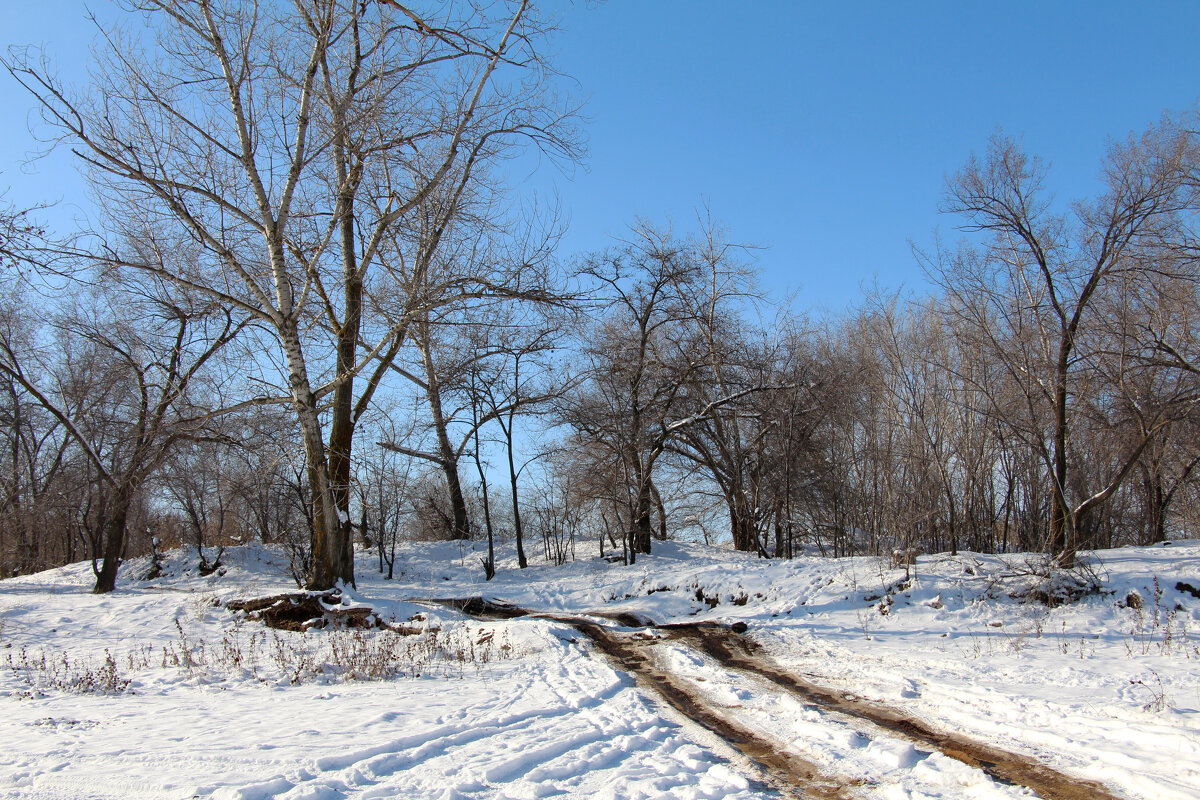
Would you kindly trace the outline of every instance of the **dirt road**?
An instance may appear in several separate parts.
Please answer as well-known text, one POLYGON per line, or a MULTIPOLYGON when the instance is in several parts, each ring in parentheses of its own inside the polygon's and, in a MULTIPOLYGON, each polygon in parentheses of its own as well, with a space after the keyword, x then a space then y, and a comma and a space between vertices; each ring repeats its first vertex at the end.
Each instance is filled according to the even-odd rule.
POLYGON ((869 702, 845 692, 814 684, 777 666, 742 629, 710 623, 655 626, 651 620, 628 615, 587 614, 583 615, 537 614, 515 607, 472 598, 441 601, 474 616, 509 619, 528 615, 566 623, 590 639, 615 667, 632 675, 636 682, 691 720, 723 739, 759 768, 763 780, 785 796, 845 800, 857 796, 865 781, 830 773, 790 752, 784 741, 739 719, 742 715, 707 698, 694 681, 675 672, 655 655, 662 642, 682 643, 724 668, 747 677, 747 685, 767 686, 835 718, 850 722, 866 740, 883 737, 901 738, 924 751, 939 753, 983 772, 997 783, 1026 788, 1044 800, 1121 800, 1099 783, 1067 775, 1026 755, 1014 753, 953 732, 940 729, 899 709, 869 702))

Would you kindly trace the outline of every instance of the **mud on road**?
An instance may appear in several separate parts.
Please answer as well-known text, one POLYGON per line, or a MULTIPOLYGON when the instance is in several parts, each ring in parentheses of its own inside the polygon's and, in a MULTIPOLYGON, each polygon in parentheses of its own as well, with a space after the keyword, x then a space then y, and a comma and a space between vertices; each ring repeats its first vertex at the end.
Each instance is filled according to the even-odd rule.
POLYGON ((1044 800, 1121 800, 1101 784, 1066 775, 1027 756, 1010 752, 962 735, 938 730, 928 724, 897 709, 866 701, 849 694, 814 684, 784 670, 770 661, 753 640, 724 626, 706 624, 660 626, 660 631, 689 644, 730 670, 766 679, 807 703, 857 719, 868 721, 890 733, 936 751, 983 771, 998 782, 1029 788, 1044 800))
POLYGON ((814 765, 784 751, 783 743, 758 733, 735 720, 698 695, 687 683, 671 673, 659 668, 645 651, 654 640, 638 639, 584 619, 564 617, 560 619, 590 638, 615 666, 631 674, 638 684, 651 689, 673 708, 718 736, 762 769, 764 780, 779 792, 792 797, 849 800, 854 796, 846 791, 853 781, 824 774, 814 765))
POLYGON ((1100 783, 1067 775, 1030 757, 1002 749, 959 734, 941 730, 900 710, 810 682, 777 666, 752 639, 744 635, 745 627, 705 623, 654 625, 651 620, 631 615, 590 614, 581 616, 531 613, 517 607, 472 598, 464 600, 438 601, 476 617, 508 619, 524 616, 551 619, 570 625, 593 642, 615 667, 631 674, 639 685, 651 690, 679 712, 721 738, 760 768, 766 782, 786 796, 827 800, 850 800, 862 782, 830 774, 785 750, 784 743, 743 724, 704 697, 685 679, 659 666, 650 651, 660 635, 685 644, 733 672, 764 680, 811 706, 874 727, 925 749, 943 754, 982 771, 999 783, 1028 788, 1043 800, 1122 800, 1100 783), (598 617, 616 621, 621 629, 601 624, 598 617))

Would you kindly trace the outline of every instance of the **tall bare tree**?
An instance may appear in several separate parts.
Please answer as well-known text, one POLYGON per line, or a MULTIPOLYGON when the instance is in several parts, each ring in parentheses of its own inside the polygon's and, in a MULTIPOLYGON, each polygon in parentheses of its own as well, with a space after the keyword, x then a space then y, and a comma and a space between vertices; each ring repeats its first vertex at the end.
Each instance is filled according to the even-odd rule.
POLYGON ((685 324, 692 310, 682 289, 703 279, 702 269, 683 242, 643 224, 633 229, 630 243, 591 258, 583 271, 599 286, 605 307, 588 333, 584 351, 589 363, 585 380, 565 399, 561 413, 563 421, 581 437, 597 445, 594 452, 600 453, 623 473, 625 549, 630 557, 651 551, 653 502, 652 485, 655 466, 665 452, 673 415, 679 414, 690 376, 699 366, 679 357, 689 333, 685 324))
MULTIPOLYGON (((111 267, 168 280, 251 316, 273 339, 261 373, 274 385, 259 391, 259 402, 289 402, 302 433, 314 525, 309 587, 320 589, 353 579, 350 505, 350 466, 355 427, 406 332, 412 315, 382 321, 368 312, 367 293, 402 292, 385 267, 420 261, 403 232, 426 201, 527 142, 557 153, 573 154, 568 116, 549 94, 549 75, 539 51, 547 28, 528 1, 447 4, 427 14, 399 2, 360 3, 353 0, 298 0, 294 3, 256 3, 239 0, 137 0, 148 27, 105 35, 99 45, 95 83, 84 92, 72 93, 29 53, 15 53, 4 63, 38 100, 53 137, 67 141, 86 167, 110 227, 122 238, 104 237, 104 258, 111 267), (179 259, 181 242, 196 256, 179 259)), ((420 301, 408 310, 427 311, 420 301)))
POLYGON ((1077 204, 1071 217, 1055 213, 1044 186, 1046 170, 1039 160, 1029 157, 1011 139, 995 138, 983 159, 973 158, 949 183, 944 210, 963 216, 965 230, 984 233, 987 238, 978 248, 961 250, 933 268, 957 310, 969 316, 1015 381, 1026 386, 1025 401, 1034 420, 1046 420, 1045 434, 1030 432, 1030 442, 1042 453, 1052 489, 1049 548, 1061 564, 1071 564, 1080 545, 1080 520, 1100 508, 1123 481, 1157 430, 1158 421, 1091 494, 1078 497, 1071 464, 1072 428, 1079 379, 1096 361, 1086 339, 1100 297, 1122 276, 1145 271, 1145 262, 1138 257, 1140 244, 1155 240, 1181 207, 1179 160, 1182 152, 1178 136, 1157 127, 1144 136, 1112 147, 1105 166, 1106 192, 1093 202, 1077 204))

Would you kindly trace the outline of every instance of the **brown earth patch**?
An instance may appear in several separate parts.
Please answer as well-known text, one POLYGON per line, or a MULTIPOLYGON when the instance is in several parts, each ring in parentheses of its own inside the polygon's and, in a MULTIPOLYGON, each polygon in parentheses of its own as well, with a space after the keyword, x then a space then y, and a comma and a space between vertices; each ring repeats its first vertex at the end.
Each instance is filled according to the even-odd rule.
POLYGON ((848 790, 859 783, 850 779, 833 777, 823 773, 814 765, 793 754, 784 752, 784 744, 744 726, 720 712, 691 689, 686 682, 658 667, 644 651, 645 645, 655 640, 622 634, 584 619, 571 617, 554 617, 589 637, 615 666, 633 675, 638 684, 653 690, 668 704, 687 717, 719 736, 762 770, 766 782, 779 791, 789 796, 825 800, 848 800, 853 796, 848 790))
POLYGON ((750 639, 723 626, 708 624, 661 625, 661 630, 705 653, 727 668, 766 679, 808 703, 853 717, 866 720, 912 741, 930 746, 946 755, 985 772, 998 782, 1027 787, 1044 800, 1121 800, 1100 783, 1067 775, 1024 755, 1014 753, 961 735, 940 730, 897 709, 866 701, 847 693, 814 684, 781 669, 762 654, 759 646, 750 639))

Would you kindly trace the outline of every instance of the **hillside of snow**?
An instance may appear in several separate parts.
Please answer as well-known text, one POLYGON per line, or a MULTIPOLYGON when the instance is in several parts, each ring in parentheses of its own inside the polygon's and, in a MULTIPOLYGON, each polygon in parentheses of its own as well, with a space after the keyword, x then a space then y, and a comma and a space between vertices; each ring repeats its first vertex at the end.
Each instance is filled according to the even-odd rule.
MULTIPOLYGON (((0 797, 9 798, 457 798, 753 798, 774 796, 719 738, 676 714, 611 666, 569 626, 551 619, 473 620, 429 600, 483 596, 541 612, 634 614, 648 622, 738 621, 776 663, 809 680, 908 712, 923 721, 1019 752, 1135 799, 1195 798, 1200 784, 1200 542, 1086 553, 1083 568, 1050 581, 1036 557, 969 554, 922 556, 907 570, 876 558, 768 560, 697 545, 664 544, 630 567, 595 559, 516 570, 515 557, 500 558, 498 578, 486 584, 472 544, 410 545, 389 582, 378 575, 368 554, 358 562, 358 586, 346 597, 408 631, 274 631, 223 606, 226 602, 296 590, 282 555, 258 546, 227 551, 220 572, 199 576, 194 552, 169 553, 162 578, 139 581, 149 564, 130 561, 116 594, 92 596, 90 563, 0 582, 0 797)), ((662 641, 654 651, 663 666, 688 677, 720 706, 774 737, 793 753, 854 782, 856 796, 887 798, 1017 797, 1029 795, 898 740, 871 736, 796 703, 784 702, 677 643, 662 641)))

